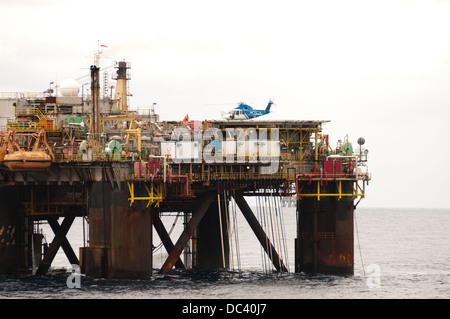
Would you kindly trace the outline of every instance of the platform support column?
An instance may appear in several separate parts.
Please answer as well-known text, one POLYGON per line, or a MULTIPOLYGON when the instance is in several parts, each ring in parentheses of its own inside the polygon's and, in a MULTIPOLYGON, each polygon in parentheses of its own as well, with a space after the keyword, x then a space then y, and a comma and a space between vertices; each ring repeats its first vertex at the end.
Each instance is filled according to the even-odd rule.
POLYGON ((0 189, 0 270, 0 274, 17 274, 26 264, 25 257, 27 254, 23 240, 25 236, 21 236, 22 225, 19 213, 19 192, 14 187, 4 187, 0 189))
POLYGON ((325 194, 340 194, 340 190, 346 194, 351 194, 353 190, 352 181, 327 182, 320 186, 320 181, 310 183, 306 182, 302 187, 302 194, 314 194, 319 189, 323 196, 303 196, 297 202, 297 237, 295 243, 295 271, 315 274, 354 275, 354 251, 353 216, 354 208, 352 196, 325 196, 325 194))
MULTIPOLYGON (((95 182, 90 186, 89 219, 89 247, 80 248, 80 255, 82 259, 82 272, 91 277, 133 279, 149 279, 152 275, 152 207, 146 207, 145 202, 137 202, 130 208, 128 201, 128 192, 125 186, 114 190, 109 182, 95 182)), ((146 189, 136 189, 139 197, 146 189)))

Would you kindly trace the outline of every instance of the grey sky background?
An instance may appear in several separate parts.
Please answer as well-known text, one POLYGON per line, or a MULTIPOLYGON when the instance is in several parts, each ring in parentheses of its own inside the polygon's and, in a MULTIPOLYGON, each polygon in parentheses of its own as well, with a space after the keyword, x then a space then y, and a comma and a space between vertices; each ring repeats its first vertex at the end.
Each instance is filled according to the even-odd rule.
POLYGON ((264 108, 270 99, 274 99, 277 107, 266 119, 331 120, 324 127, 324 133, 329 134, 332 147, 347 135, 355 148, 358 137, 364 137, 369 151, 369 169, 374 177, 367 189, 367 196, 359 206, 371 207, 450 208, 450 156, 448 123, 450 118, 450 1, 360 1, 210 1, 52 1, 0 1, 0 92, 17 91, 44 91, 52 81, 59 83, 68 78, 78 79, 88 74, 98 43, 105 45, 101 67, 111 66, 113 61, 125 60, 131 63, 131 106, 142 110, 157 102, 156 110, 162 120, 182 120, 187 113, 191 119, 219 119, 222 111, 235 107, 237 103, 243 101, 257 108, 264 108))

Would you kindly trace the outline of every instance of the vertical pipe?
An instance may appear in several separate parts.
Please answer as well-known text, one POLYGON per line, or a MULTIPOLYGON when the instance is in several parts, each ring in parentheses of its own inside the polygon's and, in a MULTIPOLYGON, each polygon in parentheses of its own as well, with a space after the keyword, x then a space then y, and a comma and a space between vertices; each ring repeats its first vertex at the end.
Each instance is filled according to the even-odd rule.
POLYGON ((231 268, 229 265, 229 268, 234 270, 233 248, 232 242, 232 238, 230 230, 230 215, 229 208, 230 202, 228 198, 228 193, 229 192, 224 189, 224 196, 225 202, 224 206, 225 210, 226 232, 226 235, 228 239, 228 241, 229 255, 231 252, 231 268))
POLYGON ((32 273, 34 276, 35 272, 35 259, 34 242, 34 237, 32 233, 31 238, 31 251, 32 267, 32 273))
POLYGON ((96 134, 100 133, 100 121, 99 98, 99 92, 100 88, 99 79, 99 67, 93 65, 90 67, 91 73, 91 92, 92 106, 91 129, 91 133, 93 133, 96 138, 96 134))
POLYGON ((315 163, 317 169, 318 153, 318 146, 317 148, 318 142, 318 134, 319 128, 316 129, 318 130, 314 133, 315 137, 315 163))
POLYGON ((282 252, 281 245, 281 241, 279 233, 278 220, 276 215, 274 199, 273 198, 273 191, 272 189, 270 193, 271 199, 271 203, 272 201, 271 207, 272 205, 271 210, 274 222, 275 231, 274 232, 276 244, 277 248, 280 253, 278 256, 279 262, 281 265, 281 259, 280 255, 282 252))
POLYGON ((221 206, 220 195, 219 193, 217 194, 218 206, 219 220, 220 236, 222 252, 222 259, 223 267, 225 270, 225 255, 223 237, 222 219, 221 212, 221 206))
MULTIPOLYGON (((264 195, 264 209, 263 213, 265 220, 267 217, 266 223, 266 227, 265 232, 269 235, 267 236, 266 237, 266 249, 269 249, 269 252, 268 255, 272 263, 273 265, 274 263, 274 261, 272 251, 269 247, 270 238, 269 223, 270 220, 270 226, 272 226, 272 220, 271 215, 268 209, 267 204, 267 197, 268 196, 264 195)), ((271 229, 273 232, 273 227, 270 227, 270 231, 271 229)), ((264 189, 264 191, 265 193, 266 189, 264 189)))
POLYGON ((239 244, 239 237, 237 221, 236 208, 236 203, 234 200, 233 205, 233 215, 234 223, 236 246, 236 250, 237 260, 239 272, 241 271, 240 251, 239 244))
POLYGON ((267 237, 264 231, 261 227, 258 221, 241 193, 236 193, 235 199, 240 209, 250 226, 254 232, 260 243, 264 248, 267 254, 271 254, 273 257, 272 261, 277 271, 287 272, 287 269, 283 263, 279 258, 277 253, 274 247, 267 238, 267 237), (265 243, 267 239, 268 244, 266 247, 265 243))

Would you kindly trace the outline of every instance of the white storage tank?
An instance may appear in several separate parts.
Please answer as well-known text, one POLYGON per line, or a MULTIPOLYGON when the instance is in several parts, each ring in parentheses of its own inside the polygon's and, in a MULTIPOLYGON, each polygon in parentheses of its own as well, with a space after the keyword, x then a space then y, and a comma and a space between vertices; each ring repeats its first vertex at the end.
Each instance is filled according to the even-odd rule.
POLYGON ((79 92, 80 85, 79 84, 76 80, 72 79, 66 79, 61 82, 59 89, 63 97, 77 97, 79 92))

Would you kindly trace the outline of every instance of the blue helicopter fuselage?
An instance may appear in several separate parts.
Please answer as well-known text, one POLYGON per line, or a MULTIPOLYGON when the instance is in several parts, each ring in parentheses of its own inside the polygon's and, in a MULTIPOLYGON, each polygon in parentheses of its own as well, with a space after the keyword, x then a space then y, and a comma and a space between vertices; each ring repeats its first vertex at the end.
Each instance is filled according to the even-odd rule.
POLYGON ((229 120, 246 120, 254 118, 270 113, 270 109, 273 102, 271 101, 270 100, 265 110, 256 110, 252 108, 252 107, 248 105, 243 103, 239 104, 236 108, 224 114, 223 113, 223 118, 229 120))

